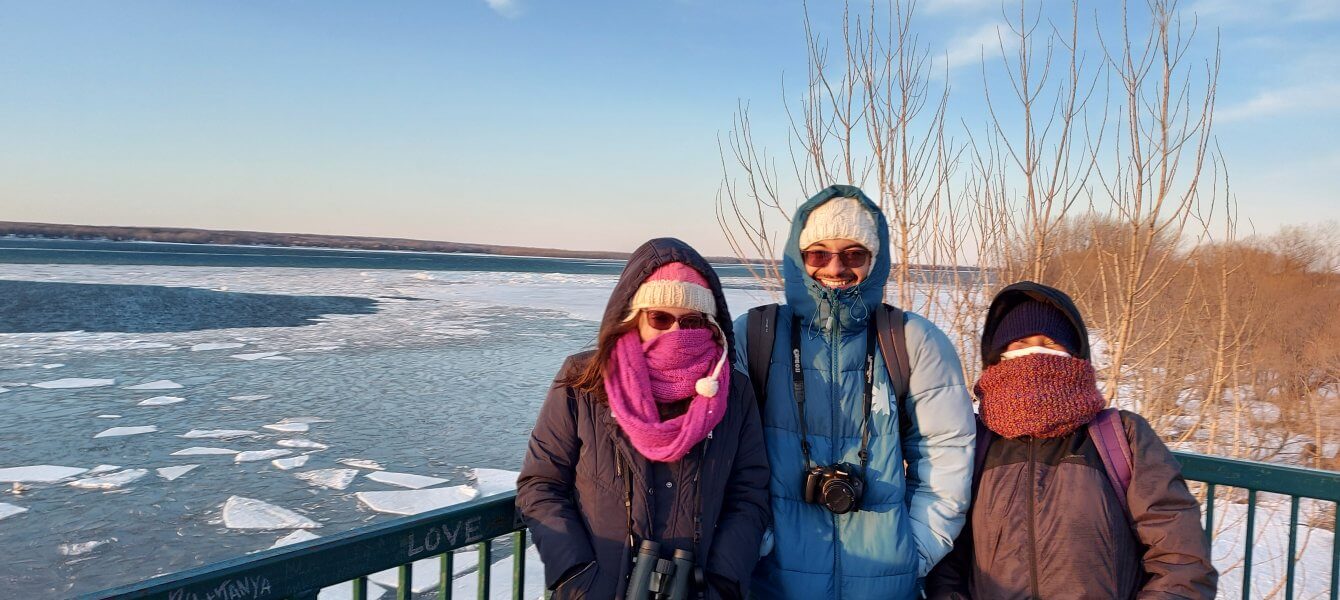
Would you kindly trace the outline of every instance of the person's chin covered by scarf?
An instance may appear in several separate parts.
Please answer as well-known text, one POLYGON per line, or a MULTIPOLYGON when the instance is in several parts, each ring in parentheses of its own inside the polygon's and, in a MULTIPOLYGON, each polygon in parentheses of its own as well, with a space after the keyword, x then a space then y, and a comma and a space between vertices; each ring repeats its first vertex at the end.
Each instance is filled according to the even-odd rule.
POLYGON ((1080 343, 1076 329, 1060 310, 1046 303, 1030 300, 1015 307, 1003 317, 992 339, 992 349, 1000 357, 983 371, 976 387, 982 420, 991 430, 1007 438, 1029 436, 1043 438, 1060 437, 1086 424, 1105 407, 1106 401, 1097 387, 1095 370, 1089 361, 1076 357, 1080 343))

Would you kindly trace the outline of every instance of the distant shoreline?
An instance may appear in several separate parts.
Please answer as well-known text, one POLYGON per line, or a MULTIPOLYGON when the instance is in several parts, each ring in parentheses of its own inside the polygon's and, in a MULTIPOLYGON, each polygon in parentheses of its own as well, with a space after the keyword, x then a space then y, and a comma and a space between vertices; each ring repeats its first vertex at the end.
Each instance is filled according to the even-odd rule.
MULTIPOLYGON (((189 228, 105 226, 0 221, 0 237, 7 236, 36 239, 197 244, 381 251, 398 251, 550 258, 627 260, 631 254, 626 252, 567 250, 547 248, 376 237, 199 229, 189 228)), ((734 256, 711 256, 706 259, 717 264, 765 265, 772 261, 756 259, 743 260, 734 256)), ((954 268, 914 265, 917 270, 950 270, 954 268)), ((958 270, 974 271, 973 267, 959 266, 958 270)))

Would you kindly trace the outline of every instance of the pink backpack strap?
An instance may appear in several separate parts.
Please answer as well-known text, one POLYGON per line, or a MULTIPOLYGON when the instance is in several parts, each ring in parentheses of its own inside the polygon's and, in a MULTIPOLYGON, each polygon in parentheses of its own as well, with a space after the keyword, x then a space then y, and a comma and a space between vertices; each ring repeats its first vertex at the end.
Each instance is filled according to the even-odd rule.
POLYGON ((1127 494, 1132 478, 1133 455, 1118 410, 1114 408, 1103 409, 1088 425, 1087 429, 1097 449, 1108 477, 1129 519, 1130 513, 1127 501, 1127 494))

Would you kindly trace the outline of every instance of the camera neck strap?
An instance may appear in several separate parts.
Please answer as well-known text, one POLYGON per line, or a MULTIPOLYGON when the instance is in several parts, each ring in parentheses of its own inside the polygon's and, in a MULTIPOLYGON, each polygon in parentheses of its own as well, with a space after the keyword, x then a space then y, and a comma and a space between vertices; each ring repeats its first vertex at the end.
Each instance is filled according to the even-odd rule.
MULTIPOLYGON (((801 354, 801 322, 799 316, 794 316, 791 330, 791 361, 794 398, 797 404, 801 437, 801 450, 805 460, 805 468, 809 469, 812 463, 809 444, 805 406, 806 397, 801 354)), ((861 447, 859 453, 862 471, 867 468, 869 460, 870 417, 872 412, 875 353, 878 343, 875 321, 872 317, 868 328, 864 369, 864 396, 861 447)))

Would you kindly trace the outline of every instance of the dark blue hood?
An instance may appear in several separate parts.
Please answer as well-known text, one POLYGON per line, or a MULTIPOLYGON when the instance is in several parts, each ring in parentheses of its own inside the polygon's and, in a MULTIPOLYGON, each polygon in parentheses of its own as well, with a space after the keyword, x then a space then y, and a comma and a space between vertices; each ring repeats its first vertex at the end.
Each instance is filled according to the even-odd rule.
POLYGON ((864 329, 869 318, 883 301, 884 291, 891 268, 887 220, 882 211, 857 187, 846 185, 835 185, 827 188, 812 197, 798 209, 792 220, 791 232, 785 247, 783 263, 786 302, 802 319, 803 324, 813 329, 826 330, 830 329, 830 320, 836 311, 838 325, 841 331, 847 332, 864 329), (855 286, 842 290, 828 289, 807 274, 800 254, 799 239, 810 212, 832 198, 855 197, 870 211, 875 221, 880 245, 868 277, 855 286))

